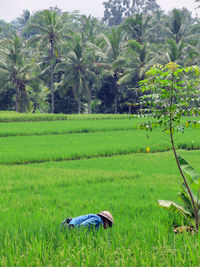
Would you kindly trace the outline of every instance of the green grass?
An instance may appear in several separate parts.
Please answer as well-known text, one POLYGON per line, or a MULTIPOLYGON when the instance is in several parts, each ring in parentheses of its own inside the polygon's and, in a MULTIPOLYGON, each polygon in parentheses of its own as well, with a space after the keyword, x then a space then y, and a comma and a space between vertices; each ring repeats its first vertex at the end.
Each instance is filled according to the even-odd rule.
MULTIPOLYGON (((61 163, 18 166, 2 166, 0 173, 1 186, 0 191, 0 229, 4 229, 0 233, 0 266, 61 266, 65 265, 76 266, 105 266, 197 266, 200 259, 198 251, 199 242, 197 236, 192 236, 188 234, 174 235, 173 230, 173 222, 181 223, 180 219, 159 208, 155 204, 158 198, 177 200, 177 192, 179 188, 179 181, 177 169, 174 162, 172 152, 144 155, 140 154, 93 159, 61 163), (88 213, 95 213, 105 209, 111 210, 115 220, 115 226, 107 231, 91 232, 78 231, 70 232, 61 232, 59 228, 60 223, 65 217, 88 213)), ((189 160, 193 160, 195 167, 200 170, 199 164, 200 152, 182 152, 189 160)))
MULTIPOLYGON (((188 233, 176 236, 173 232, 173 226, 184 224, 181 218, 157 207, 156 203, 158 199, 167 199, 178 201, 177 195, 181 181, 172 151, 162 152, 171 149, 168 136, 158 129, 152 133, 136 130, 127 130, 134 125, 135 120, 117 119, 96 120, 92 121, 78 118, 70 121, 12 123, 2 124, 1 133, 8 133, 14 136, 0 137, 0 266, 146 266, 199 266, 200 259, 199 248, 199 235, 192 236, 188 233), (65 217, 91 213, 96 213, 102 210, 111 210, 115 221, 114 227, 105 231, 101 229, 95 233, 82 230, 68 232, 60 230, 60 224, 65 217), (70 134, 63 134, 62 130, 75 131, 81 130, 85 128, 93 132, 70 134), (154 153, 146 154, 147 145, 154 153), (120 127, 126 128, 121 132, 120 127), (31 136, 17 136, 22 134, 31 136)), ((200 145, 199 130, 187 129, 184 135, 180 133, 176 134, 176 147, 190 149, 198 149, 200 145)), ((200 151, 179 150, 183 157, 187 160, 200 172, 200 151)))

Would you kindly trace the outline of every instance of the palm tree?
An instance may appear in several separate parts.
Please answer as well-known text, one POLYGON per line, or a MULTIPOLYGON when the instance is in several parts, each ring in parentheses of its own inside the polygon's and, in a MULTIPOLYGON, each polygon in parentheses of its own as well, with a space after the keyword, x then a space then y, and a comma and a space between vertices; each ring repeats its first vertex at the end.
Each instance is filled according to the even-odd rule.
POLYGON ((181 10, 177 9, 173 9, 171 12, 170 16, 166 22, 166 25, 162 27, 166 34, 171 38, 175 40, 177 44, 182 40, 185 42, 189 40, 194 37, 193 32, 193 25, 195 21, 191 16, 191 15, 187 9, 183 9, 181 10))
POLYGON ((195 64, 198 54, 197 47, 197 43, 195 31, 195 20, 192 18, 190 13, 185 9, 180 10, 176 9, 173 9, 170 16, 170 20, 166 23, 167 27, 163 27, 163 28, 170 38, 166 42, 165 49, 165 53, 163 53, 161 62, 166 63, 170 61, 175 62, 181 65, 195 64))
POLYGON ((166 58, 166 63, 169 62, 174 62, 179 63, 179 64, 183 62, 183 59, 186 55, 186 45, 181 39, 177 44, 176 41, 173 39, 168 39, 167 41, 166 58))
POLYGON ((15 35, 16 30, 15 26, 9 23, 6 23, 4 20, 0 20, 0 38, 6 38, 11 37, 14 33, 15 35))
POLYGON ((106 43, 106 64, 108 64, 108 70, 104 72, 105 75, 109 75, 112 76, 113 80, 114 96, 115 94, 114 103, 114 113, 117 114, 118 108, 118 95, 119 87, 118 83, 117 83, 123 71, 122 69, 125 62, 124 58, 122 57, 123 51, 123 31, 120 27, 116 29, 112 28, 110 33, 104 34, 104 39, 106 43))
POLYGON ((71 34, 72 38, 72 42, 68 43, 65 47, 66 57, 62 58, 60 63, 57 65, 56 70, 57 72, 61 71, 63 73, 61 82, 59 83, 59 87, 61 94, 65 94, 66 91, 72 88, 78 107, 78 113, 82 112, 81 111, 81 98, 84 97, 88 99, 89 113, 91 112, 90 103, 91 105, 92 88, 93 84, 97 82, 97 78, 95 73, 92 68, 91 64, 91 60, 89 54, 87 54, 85 41, 83 41, 83 37, 80 33, 72 32, 71 34))
POLYGON ((90 47, 90 44, 95 44, 96 40, 96 36, 104 29, 103 25, 97 18, 83 16, 81 20, 81 25, 80 29, 82 33, 82 37, 85 48, 84 50, 84 54, 85 62, 87 62, 88 70, 89 70, 91 74, 89 74, 90 78, 88 82, 88 93, 86 96, 87 101, 88 105, 88 112, 90 115, 91 111, 91 103, 93 92, 100 88, 101 83, 101 79, 96 77, 100 76, 100 72, 98 67, 97 67, 96 63, 98 63, 98 58, 90 47))
POLYGON ((152 59, 150 54, 148 50, 148 45, 147 43, 141 44, 135 40, 130 40, 126 43, 125 47, 125 51, 124 55, 126 59, 126 66, 124 69, 124 76, 119 79, 118 84, 122 84, 124 83, 131 82, 131 84, 135 84, 136 88, 138 86, 138 82, 143 79, 144 79, 145 74, 149 67, 152 63, 152 59))
POLYGON ((31 32, 27 32, 26 29, 31 18, 31 14, 30 14, 29 10, 23 10, 23 12, 21 16, 16 19, 13 23, 17 27, 17 31, 20 32, 20 35, 23 36, 24 39, 28 39, 32 34, 31 32))
POLYGON ((164 42, 165 44, 166 34, 164 30, 163 32, 163 28, 165 23, 167 19, 167 15, 165 15, 163 10, 159 9, 152 13, 152 18, 150 21, 150 30, 148 33, 148 40, 151 44, 154 43, 158 46, 159 45, 163 45, 164 42))
POLYGON ((83 16, 81 20, 80 32, 81 30, 83 37, 83 42, 94 42, 96 36, 99 34, 100 26, 99 22, 97 18, 94 18, 90 16, 83 16))
POLYGON ((91 47, 87 45, 86 47, 85 54, 85 60, 87 67, 87 75, 86 79, 88 80, 88 92, 86 95, 87 102, 88 106, 88 114, 92 113, 91 112, 91 103, 93 95, 93 91, 94 93, 96 92, 100 89, 101 85, 101 71, 99 70, 98 63, 98 59, 90 48, 91 47))
POLYGON ((152 25, 150 24, 151 18, 152 17, 148 15, 138 14, 134 15, 134 16, 126 18, 122 24, 122 27, 127 36, 128 39, 133 39, 140 43, 145 43, 152 33, 152 25))
POLYGON ((30 12, 28 11, 30 10, 23 10, 23 12, 21 16, 16 19, 16 21, 20 29, 24 28, 27 24, 31 16, 30 12))
POLYGON ((0 64, 0 83, 3 87, 9 82, 15 89, 15 110, 21 112, 29 110, 29 100, 26 89, 26 85, 32 81, 34 73, 34 62, 28 62, 28 56, 26 52, 25 53, 25 48, 23 43, 19 36, 15 34, 13 37, 1 40, 1 46, 0 53, 1 57, 0 64))
POLYGON ((125 49, 124 56, 126 60, 126 66, 124 67, 124 71, 123 76, 119 79, 118 84, 123 85, 121 84, 127 85, 128 89, 126 91, 126 99, 127 99, 126 103, 128 104, 129 108, 129 113, 131 113, 131 108, 134 104, 135 113, 136 112, 138 108, 136 104, 137 104, 141 95, 140 90, 138 90, 139 84, 140 81, 144 79, 146 71, 150 68, 149 67, 153 65, 155 58, 154 54, 152 54, 148 43, 141 44, 135 40, 128 40, 125 46, 125 49))
POLYGON ((123 29, 120 27, 116 28, 112 27, 110 32, 101 35, 101 40, 98 45, 92 44, 90 44, 90 46, 98 57, 101 59, 101 62, 98 62, 97 65, 99 68, 103 69, 102 75, 105 76, 111 77, 112 86, 114 90, 114 113, 116 114, 118 110, 118 98, 119 88, 118 81, 123 71, 123 67, 125 63, 125 61, 123 57, 122 56, 123 53, 124 37, 123 29), (103 41, 103 46, 102 44, 103 41))
POLYGON ((62 29, 61 18, 57 15, 56 11, 54 11, 44 10, 38 14, 38 20, 35 24, 31 23, 29 25, 29 29, 37 31, 37 32, 38 33, 31 37, 29 41, 32 45, 32 43, 37 42, 38 44, 38 49, 44 50, 44 48, 48 48, 46 60, 47 66, 43 71, 42 74, 46 72, 50 71, 50 80, 51 102, 51 112, 54 113, 54 70, 56 65, 58 61, 58 54, 59 42, 61 42, 62 38, 62 29))

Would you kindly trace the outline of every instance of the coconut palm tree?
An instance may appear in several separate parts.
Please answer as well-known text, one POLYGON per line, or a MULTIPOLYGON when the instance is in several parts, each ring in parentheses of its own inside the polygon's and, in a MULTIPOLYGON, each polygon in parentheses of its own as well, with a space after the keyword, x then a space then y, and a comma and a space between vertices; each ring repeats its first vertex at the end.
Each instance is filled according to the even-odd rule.
POLYGON ((23 12, 21 16, 16 19, 16 21, 20 29, 24 28, 27 24, 31 16, 30 11, 28 10, 23 10, 23 12))
POLYGON ((195 20, 191 16, 188 10, 184 9, 180 10, 176 9, 173 9, 168 20, 165 24, 167 26, 162 26, 169 39, 166 40, 165 49, 162 54, 162 58, 161 63, 175 62, 181 65, 195 64, 198 57, 197 40, 197 36, 195 32, 195 20))
POLYGON ((45 10, 38 13, 37 19, 35 23, 30 23, 28 28, 32 31, 35 30, 37 33, 30 37, 29 42, 31 45, 35 43, 39 44, 38 45, 38 50, 41 50, 44 56, 44 51, 47 55, 45 58, 46 64, 42 64, 45 66, 43 71, 42 73, 43 75, 46 71, 50 73, 50 82, 51 100, 51 112, 54 113, 54 70, 56 65, 58 61, 59 49, 59 43, 61 42, 62 38, 62 30, 61 17, 54 11, 45 10), (43 50, 46 49, 48 50, 43 50))
MULTIPOLYGON (((153 62, 155 58, 153 54, 151 53, 150 49, 150 45, 147 43, 141 44, 135 40, 130 40, 125 44, 125 48, 124 57, 126 60, 126 65, 124 68, 124 72, 122 77, 118 80, 118 84, 121 85, 127 85, 128 89, 126 91, 126 99, 127 99, 126 103, 128 104, 129 108, 129 112, 131 112, 131 107, 138 102, 141 95, 140 91, 138 90, 139 84, 140 81, 144 79, 146 71, 147 71, 154 62, 153 62)), ((137 111, 137 105, 133 108, 137 111)))
POLYGON ((154 43, 158 46, 159 45, 163 45, 165 42, 166 37, 166 33, 163 29, 164 26, 167 19, 167 15, 165 15, 163 10, 159 9, 154 12, 153 11, 152 17, 150 21, 150 29, 148 33, 148 42, 152 43, 150 44, 154 43))
POLYGON ((140 43, 145 43, 152 33, 152 26, 150 22, 151 22, 151 16, 147 15, 140 14, 136 14, 136 15, 126 18, 122 24, 122 27, 127 36, 128 39, 133 39, 140 43))
POLYGON ((103 37, 105 41, 106 45, 105 63, 107 64, 107 68, 105 72, 104 70, 104 75, 110 75, 113 79, 113 85, 115 98, 114 99, 114 113, 116 114, 118 110, 117 108, 118 104, 118 98, 119 88, 118 81, 121 76, 123 71, 123 67, 125 63, 125 60, 122 55, 123 55, 124 41, 124 35, 123 31, 121 27, 120 27, 116 29, 112 28, 110 33, 104 34, 103 37))
POLYGON ((118 84, 121 84, 129 82, 133 85, 133 84, 137 87, 138 82, 144 78, 146 72, 152 63, 152 57, 149 51, 147 43, 141 44, 135 40, 130 40, 126 43, 125 47, 125 51, 124 55, 126 59, 126 66, 124 69, 124 76, 119 79, 118 84))
POLYGON ((86 42, 93 42, 95 41, 95 37, 99 34, 100 28, 100 23, 97 18, 94 18, 90 16, 82 16, 81 21, 80 31, 82 32, 83 37, 83 41, 86 42))
POLYGON ((3 39, 0 44, 0 54, 1 58, 0 63, 0 83, 3 87, 9 82, 15 89, 15 110, 21 112, 29 110, 29 100, 26 89, 26 85, 31 82, 35 73, 34 68, 36 68, 36 65, 28 60, 28 55, 25 49, 23 42, 20 37, 15 34, 10 38, 3 39))
POLYGON ((162 27, 168 37, 175 40, 177 44, 182 40, 185 42, 196 36, 193 35, 193 25, 195 21, 191 16, 191 15, 187 9, 183 9, 181 10, 177 9, 173 9, 170 14, 170 16, 165 22, 165 26, 162 25, 162 27))
POLYGON ((6 38, 11 37, 14 33, 15 35, 16 30, 15 26, 9 23, 7 23, 3 20, 0 20, 0 38, 3 39, 1 38, 6 38))
POLYGON ((90 114, 91 110, 90 106, 91 102, 92 90, 93 84, 97 83, 97 77, 92 66, 91 55, 88 54, 86 45, 83 39, 83 35, 75 32, 71 32, 72 41, 67 43, 64 48, 66 56, 61 58, 61 62, 57 64, 56 70, 57 72, 62 71, 62 79, 58 87, 61 93, 61 94, 65 94, 67 90, 72 89, 78 106, 78 113, 82 112, 81 111, 81 98, 84 98, 88 100, 89 112, 90 114))
POLYGON ((122 55, 123 55, 124 36, 123 29, 120 27, 116 28, 112 27, 110 31, 107 33, 101 35, 101 41, 99 41, 99 45, 91 44, 90 45, 91 48, 99 59, 99 61, 97 64, 102 71, 102 76, 106 76, 111 78, 112 87, 114 91, 114 113, 116 114, 118 110, 118 98, 119 88, 118 81, 121 76, 123 71, 123 67, 125 63, 125 60, 122 55))
POLYGON ((88 69, 89 69, 93 76, 88 83, 88 93, 86 96, 88 107, 88 112, 90 115, 91 111, 91 102, 93 94, 93 92, 95 93, 99 88, 100 90, 101 80, 99 77, 101 77, 99 68, 98 67, 98 58, 90 47, 90 44, 95 44, 97 38, 95 37, 98 36, 104 29, 104 27, 102 23, 97 18, 83 16, 81 20, 81 25, 80 29, 82 33, 83 42, 85 45, 84 54, 85 62, 87 62, 88 69))

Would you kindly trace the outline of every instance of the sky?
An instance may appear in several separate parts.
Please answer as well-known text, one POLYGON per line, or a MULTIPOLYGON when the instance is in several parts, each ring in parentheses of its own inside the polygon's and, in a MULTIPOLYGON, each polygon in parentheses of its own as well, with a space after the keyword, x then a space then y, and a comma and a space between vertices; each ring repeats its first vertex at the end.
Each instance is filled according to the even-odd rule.
MULTIPOLYGON (((107 0, 0 0, 0 19, 7 21, 5 22, 10 22, 22 14, 23 10, 28 9, 32 13, 38 10, 46 9, 57 6, 59 8, 63 11, 68 11, 70 12, 76 10, 80 10, 81 14, 89 15, 90 14, 95 17, 99 17, 99 18, 103 17, 104 9, 103 2, 107 2, 107 0)), ((193 0, 156 0, 163 10, 168 11, 174 8, 180 8, 185 7, 193 12, 193 16, 197 13, 200 14, 200 10, 194 10, 199 5, 193 0)))

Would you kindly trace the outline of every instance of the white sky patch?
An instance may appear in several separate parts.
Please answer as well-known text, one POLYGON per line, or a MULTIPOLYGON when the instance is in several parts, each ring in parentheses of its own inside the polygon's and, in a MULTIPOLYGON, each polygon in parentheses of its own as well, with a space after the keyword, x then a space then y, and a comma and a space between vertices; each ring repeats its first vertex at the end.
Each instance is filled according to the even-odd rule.
POLYGON ((162 7, 160 8, 166 11, 172 10, 174 8, 178 8, 180 9, 184 7, 191 11, 193 15, 198 14, 199 16, 200 12, 200 9, 196 9, 200 4, 200 2, 198 3, 195 2, 195 0, 157 0, 157 3, 162 7))
MULTIPOLYGON (((90 14, 95 17, 103 17, 104 9, 103 2, 108 0, 0 0, 0 18, 8 22, 12 21, 18 17, 22 14, 23 10, 28 9, 31 13, 37 11, 37 10, 48 9, 49 7, 53 7, 57 6, 59 8, 63 11, 67 11, 71 12, 75 10, 80 10, 80 13, 88 15, 90 14)), ((185 7, 193 12, 193 16, 197 13, 200 14, 200 10, 194 10, 199 5, 193 1, 195 0, 156 0, 161 7, 161 8, 167 11, 171 10, 173 8, 180 8, 185 7)))

